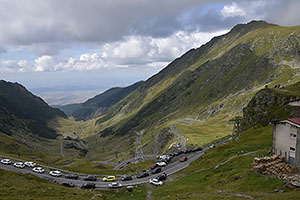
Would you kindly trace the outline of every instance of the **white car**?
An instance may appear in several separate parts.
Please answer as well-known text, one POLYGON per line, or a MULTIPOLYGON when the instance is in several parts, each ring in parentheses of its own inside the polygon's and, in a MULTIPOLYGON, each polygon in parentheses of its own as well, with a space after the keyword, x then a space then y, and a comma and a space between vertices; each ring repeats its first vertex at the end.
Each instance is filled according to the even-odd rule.
POLYGON ((25 168, 25 166, 23 162, 17 162, 13 164, 14 167, 19 168, 25 168))
POLYGON ((157 162, 157 165, 161 167, 163 167, 167 165, 165 162, 157 162))
POLYGON ((159 186, 163 185, 163 182, 158 180, 159 179, 157 179, 153 178, 155 179, 151 179, 148 181, 152 184, 159 186))
POLYGON ((53 171, 51 171, 48 173, 52 176, 58 177, 61 176, 61 172, 57 170, 53 171))
POLYGON ((12 163, 10 159, 3 159, 2 158, 1 163, 4 164, 8 165, 12 163))
POLYGON ((28 167, 35 167, 36 165, 36 163, 32 162, 25 162, 24 164, 28 167))
POLYGON ((44 173, 45 170, 41 167, 34 167, 32 170, 37 173, 44 173))
POLYGON ((112 182, 114 183, 110 183, 108 186, 111 188, 116 188, 123 187, 121 186, 123 185, 118 182, 112 182))

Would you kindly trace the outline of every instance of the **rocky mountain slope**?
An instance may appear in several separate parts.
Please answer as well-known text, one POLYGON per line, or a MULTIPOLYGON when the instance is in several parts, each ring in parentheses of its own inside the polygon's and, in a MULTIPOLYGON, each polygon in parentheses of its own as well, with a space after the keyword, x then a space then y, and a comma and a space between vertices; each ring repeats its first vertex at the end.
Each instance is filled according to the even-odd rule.
POLYGON ((81 120, 85 120, 93 118, 98 116, 102 114, 109 108, 118 102, 129 94, 137 88, 144 83, 141 81, 126 87, 118 87, 112 88, 92 98, 81 104, 73 104, 62 106, 60 109, 64 111, 66 114, 74 116, 76 119, 81 120))
POLYGON ((56 138, 57 134, 53 129, 48 127, 47 123, 51 120, 57 117, 67 117, 62 111, 52 108, 40 98, 36 96, 31 93, 24 87, 17 83, 13 83, 2 80, 0 82, 0 132, 4 133, 8 135, 12 135, 18 133, 29 133, 46 138, 56 138))
POLYGON ((300 117, 300 111, 299 107, 292 106, 288 104, 291 100, 295 100, 300 98, 300 82, 296 83, 287 87, 271 88, 266 88, 256 93, 247 106, 243 110, 243 117, 241 123, 241 131, 252 127, 257 125, 262 126, 267 126, 271 122, 277 121, 289 118, 293 118, 300 117))
MULTIPOLYGON (((212 120, 207 126, 214 124, 225 124, 236 115, 240 115, 243 108, 257 91, 267 84, 272 87, 276 84, 289 84, 297 81, 300 65, 300 27, 284 27, 260 21, 253 21, 249 23, 237 25, 227 34, 213 38, 211 41, 197 49, 193 49, 176 59, 160 72, 149 79, 129 95, 111 108, 97 120, 100 127, 99 132, 101 136, 116 135, 134 135, 135 131, 142 131, 144 136, 143 145, 145 147, 153 144, 152 135, 159 133, 162 129, 174 124, 182 127, 181 130, 199 129, 206 122, 212 120)), ((188 137, 194 138, 200 136, 201 131, 205 134, 211 133, 200 130, 193 136, 183 133, 188 137)), ((228 126, 225 131, 230 132, 228 126)))

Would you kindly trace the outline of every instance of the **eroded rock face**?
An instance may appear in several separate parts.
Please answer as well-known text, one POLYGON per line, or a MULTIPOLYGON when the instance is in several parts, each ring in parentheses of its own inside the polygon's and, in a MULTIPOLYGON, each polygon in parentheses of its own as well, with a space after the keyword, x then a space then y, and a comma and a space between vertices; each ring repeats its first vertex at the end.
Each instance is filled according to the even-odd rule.
POLYGON ((281 93, 280 90, 285 91, 285 88, 275 90, 267 88, 256 93, 247 106, 243 110, 243 117, 242 121, 241 126, 243 130, 254 126, 258 124, 262 125, 266 125, 273 121, 281 120, 287 118, 299 117, 299 108, 290 106, 286 103, 290 100, 298 97, 292 94, 281 93))

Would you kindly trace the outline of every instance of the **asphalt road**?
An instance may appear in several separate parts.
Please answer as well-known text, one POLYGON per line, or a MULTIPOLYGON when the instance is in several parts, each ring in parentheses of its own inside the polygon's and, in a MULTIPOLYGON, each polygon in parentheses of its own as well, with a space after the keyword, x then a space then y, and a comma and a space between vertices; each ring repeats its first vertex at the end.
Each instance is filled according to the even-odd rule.
MULTIPOLYGON (((63 175, 60 177, 53 177, 49 175, 50 169, 54 169, 52 167, 42 166, 46 171, 42 174, 36 173, 32 171, 32 168, 26 166, 24 169, 16 168, 11 164, 9 165, 0 164, 0 168, 6 170, 24 173, 29 173, 51 181, 54 181, 60 184, 64 182, 71 182, 76 186, 74 187, 79 187, 83 184, 87 182, 93 182, 96 184, 96 188, 107 188, 109 183, 110 182, 102 182, 102 178, 106 175, 97 175, 97 181, 84 181, 83 179, 86 175, 86 174, 71 172, 65 170, 61 170, 63 175), (68 179, 63 176, 69 173, 79 174, 79 178, 76 180, 68 179)), ((178 156, 173 157, 171 161, 167 166, 162 168, 162 172, 157 174, 152 174, 149 172, 150 176, 144 178, 138 179, 133 175, 133 180, 129 181, 121 181, 121 175, 116 175, 116 179, 124 186, 128 186, 141 184, 148 183, 150 179, 157 177, 160 174, 164 172, 169 176, 189 166, 190 163, 204 155, 206 151, 212 148, 210 147, 205 147, 202 151, 194 152, 187 154, 182 154, 178 156), (180 163, 179 159, 184 156, 187 156, 187 161, 180 163)), ((229 141, 231 139, 226 139, 214 145, 217 146, 223 144, 229 141)), ((20 159, 9 158, 13 161, 14 162, 20 161, 20 159)), ((0 156, 2 158, 8 158, 7 156, 0 156)))

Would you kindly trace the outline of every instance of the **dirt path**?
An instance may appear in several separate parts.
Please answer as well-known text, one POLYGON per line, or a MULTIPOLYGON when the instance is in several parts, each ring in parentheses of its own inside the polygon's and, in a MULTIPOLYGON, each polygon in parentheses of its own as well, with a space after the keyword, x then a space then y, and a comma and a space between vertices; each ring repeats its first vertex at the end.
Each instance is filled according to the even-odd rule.
POLYGON ((151 186, 148 185, 147 196, 146 195, 146 200, 152 200, 152 190, 151 186))
POLYGON ((63 150, 63 140, 60 140, 60 153, 62 157, 65 157, 63 150))
POLYGON ((259 151, 254 151, 250 152, 238 155, 233 156, 227 160, 215 166, 217 167, 214 168, 217 168, 225 164, 235 158, 242 156, 244 156, 252 154, 257 152, 259 151))

